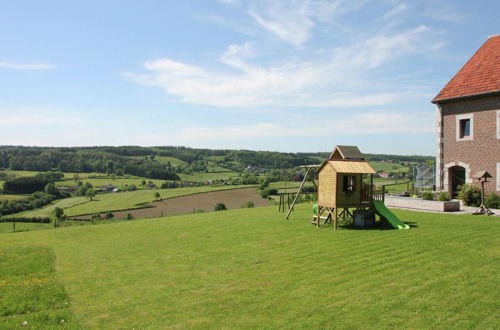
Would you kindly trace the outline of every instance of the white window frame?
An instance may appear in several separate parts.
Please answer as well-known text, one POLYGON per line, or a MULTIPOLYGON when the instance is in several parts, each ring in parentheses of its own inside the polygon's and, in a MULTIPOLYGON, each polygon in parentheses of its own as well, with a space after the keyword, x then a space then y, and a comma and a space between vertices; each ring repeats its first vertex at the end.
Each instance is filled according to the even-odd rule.
POLYGON ((470 114, 457 115, 456 118, 456 141, 471 141, 473 140, 474 132, 474 126, 473 113, 468 113, 470 114), (470 121, 470 135, 468 136, 460 137, 460 122, 461 120, 465 120, 467 119, 471 120, 470 121))
POLYGON ((500 110, 497 110, 496 113, 496 127, 497 139, 500 139, 500 110))

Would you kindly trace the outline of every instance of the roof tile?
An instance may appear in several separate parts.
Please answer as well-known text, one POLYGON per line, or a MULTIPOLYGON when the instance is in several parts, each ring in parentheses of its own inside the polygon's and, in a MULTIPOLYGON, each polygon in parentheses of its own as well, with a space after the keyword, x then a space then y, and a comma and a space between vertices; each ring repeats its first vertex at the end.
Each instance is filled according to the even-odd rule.
POLYGON ((500 91, 500 34, 489 38, 448 83, 432 101, 437 102, 449 99, 486 93, 491 92, 500 91))

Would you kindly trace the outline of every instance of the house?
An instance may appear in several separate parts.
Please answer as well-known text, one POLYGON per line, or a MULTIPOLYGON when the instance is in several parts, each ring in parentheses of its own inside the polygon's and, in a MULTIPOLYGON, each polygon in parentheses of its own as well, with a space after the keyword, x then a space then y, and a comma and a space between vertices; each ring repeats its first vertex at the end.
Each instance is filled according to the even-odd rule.
POLYGON ((500 192, 500 35, 490 37, 447 84, 432 101, 436 106, 437 140, 436 175, 436 190, 443 190, 455 197, 459 186, 465 183, 473 183, 473 175, 479 171, 486 171, 493 176, 491 182, 485 184, 485 192, 500 192))
POLYGON ((394 174, 392 173, 386 172, 382 172, 378 174, 380 175, 379 176, 382 178, 388 178, 386 179, 394 177, 394 174))
POLYGON ((114 185, 109 184, 107 185, 101 186, 100 189, 102 192, 112 192, 116 187, 112 186, 114 185))
POLYGON ((63 191, 71 193, 77 191, 79 187, 75 185, 76 186, 59 186, 56 188, 60 191, 63 191))

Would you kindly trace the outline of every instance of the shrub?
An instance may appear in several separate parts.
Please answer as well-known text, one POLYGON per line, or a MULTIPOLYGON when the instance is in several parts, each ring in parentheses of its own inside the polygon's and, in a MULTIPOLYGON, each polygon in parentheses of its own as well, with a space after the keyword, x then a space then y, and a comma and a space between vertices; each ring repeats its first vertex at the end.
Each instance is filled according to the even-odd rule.
POLYGON ((132 214, 128 213, 126 219, 129 220, 133 219, 133 218, 132 214))
POLYGON ((253 201, 248 201, 245 203, 243 203, 241 207, 244 208, 254 208, 254 204, 253 201))
POLYGON ((107 212, 105 215, 105 219, 112 219, 114 216, 112 212, 107 212))
POLYGON ((438 198, 439 201, 449 201, 450 199, 448 192, 443 191, 439 193, 438 198))
POLYGON ((217 203, 214 207, 214 211, 228 210, 227 209, 226 207, 225 204, 221 203, 217 203))
POLYGON ((434 200, 434 194, 432 192, 428 191, 424 192, 423 191, 422 198, 424 200, 430 200, 430 201, 434 200))
POLYGON ((500 195, 498 195, 495 193, 490 193, 485 197, 485 201, 484 202, 486 207, 495 209, 499 209, 500 207, 500 195))
POLYGON ((480 188, 475 185, 469 184, 464 184, 461 188, 458 194, 458 198, 462 201, 464 205, 469 206, 474 206, 476 207, 480 205, 481 201, 481 192, 480 188))

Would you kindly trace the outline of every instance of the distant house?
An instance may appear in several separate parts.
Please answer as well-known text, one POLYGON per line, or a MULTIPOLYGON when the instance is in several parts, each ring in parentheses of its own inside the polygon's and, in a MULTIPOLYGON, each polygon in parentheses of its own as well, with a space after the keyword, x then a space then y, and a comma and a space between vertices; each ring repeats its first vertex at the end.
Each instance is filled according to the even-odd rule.
POLYGON ((120 191, 120 189, 119 188, 115 188, 111 191, 115 193, 116 193, 120 191))
POLYGON ((394 176, 392 173, 386 172, 381 172, 383 173, 379 173, 379 176, 382 178, 390 178, 394 176))
POLYGON ((438 94, 432 101, 436 106, 437 136, 436 178, 437 189, 447 191, 455 197, 460 185, 473 182, 473 175, 479 171, 487 171, 493 176, 493 180, 485 185, 485 191, 490 192, 500 192, 500 34, 489 38, 438 94))
POLYGON ((56 188, 60 191, 70 192, 74 192, 78 190, 79 187, 77 186, 59 186, 56 188))
POLYGON ((105 192, 112 192, 116 187, 110 184, 103 186, 100 187, 100 191, 105 192))

